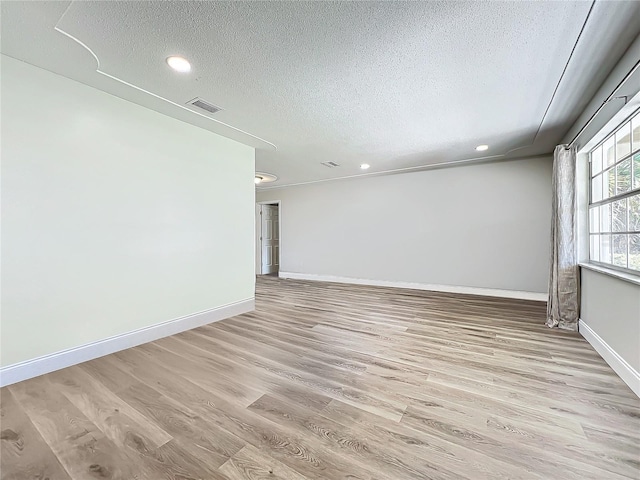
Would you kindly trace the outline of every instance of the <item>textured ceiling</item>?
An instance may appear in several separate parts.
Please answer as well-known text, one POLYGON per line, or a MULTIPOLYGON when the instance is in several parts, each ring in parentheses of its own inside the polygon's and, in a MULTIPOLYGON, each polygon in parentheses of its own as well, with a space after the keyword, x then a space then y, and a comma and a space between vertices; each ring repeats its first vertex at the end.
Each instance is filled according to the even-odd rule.
POLYGON ((548 153, 558 142, 640 30, 640 2, 557 2, 188 2, 93 2, 2 2, 2 53, 28 62, 172 116, 256 147, 256 169, 276 174, 280 185, 361 174, 359 163, 372 164, 367 174, 475 159, 479 155, 473 148, 482 142, 491 145, 487 157, 500 158, 548 153), (185 103, 198 96, 224 109, 210 117, 190 111, 185 103), (191 60, 193 71, 185 76, 171 71, 163 60, 176 53, 191 60), (319 164, 331 160, 341 166, 330 169, 319 164))

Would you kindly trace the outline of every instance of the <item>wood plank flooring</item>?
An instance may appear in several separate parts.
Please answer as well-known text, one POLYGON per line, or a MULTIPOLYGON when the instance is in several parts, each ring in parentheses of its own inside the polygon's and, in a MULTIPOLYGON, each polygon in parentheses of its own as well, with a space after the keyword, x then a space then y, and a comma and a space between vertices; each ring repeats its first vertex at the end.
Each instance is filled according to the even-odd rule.
POLYGON ((544 303, 385 288, 319 283, 263 277, 258 280, 255 311, 1 389, 1 479, 39 479, 229 479, 394 479, 546 479, 640 479, 640 401, 579 334, 544 328, 544 303))

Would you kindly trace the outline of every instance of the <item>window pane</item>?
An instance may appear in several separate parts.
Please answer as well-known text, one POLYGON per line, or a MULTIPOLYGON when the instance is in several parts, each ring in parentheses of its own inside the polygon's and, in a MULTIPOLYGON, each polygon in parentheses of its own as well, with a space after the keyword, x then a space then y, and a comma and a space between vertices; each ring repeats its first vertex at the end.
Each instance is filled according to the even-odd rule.
POLYGON ((628 230, 634 232, 640 232, 640 195, 635 195, 628 198, 629 216, 629 223, 628 230))
POLYGON ((615 148, 614 137, 612 137, 603 143, 603 163, 605 167, 615 164, 615 148))
POLYGON ((627 235, 612 235, 613 247, 613 265, 626 268, 627 266, 627 235))
POLYGON ((591 201, 596 202, 602 200, 602 191, 603 189, 602 184, 602 180, 603 176, 600 174, 592 179, 592 184, 591 201))
POLYGON ((631 190, 631 160, 630 158, 619 163, 616 167, 616 194, 619 194, 627 192, 631 190))
POLYGON ((629 257, 628 262, 629 268, 640 271, 640 234, 633 234, 629 236, 629 257))
POLYGON ((616 149, 616 160, 619 160, 626 156, 630 154, 631 150, 631 135, 630 122, 621 127, 619 131, 615 133, 616 149))
POLYGON ((611 232, 611 204, 600 205, 600 232, 611 232))
POLYGON ((600 262, 607 263, 611 263, 611 248, 610 243, 611 235, 600 235, 600 262))
POLYGON ((613 167, 612 169, 606 170, 603 174, 603 199, 605 199, 615 195, 615 170, 613 167))
POLYGON ((592 171, 591 175, 593 176, 598 173, 602 170, 602 146, 600 146, 591 153, 591 167, 592 171))
POLYGON ((633 189, 640 188, 640 153, 637 154, 633 156, 633 189))
POLYGON ((599 261, 599 254, 600 240, 598 235, 591 235, 590 238, 590 259, 594 261, 599 261))
POLYGON ((599 207, 595 207, 590 209, 590 225, 589 229, 590 233, 598 233, 600 230, 600 224, 599 215, 600 209, 599 207))
POLYGON ((633 149, 634 151, 640 149, 640 113, 635 116, 636 117, 632 120, 633 138, 633 149))
POLYGON ((627 199, 623 199, 612 203, 612 232, 623 232, 627 231, 627 199))

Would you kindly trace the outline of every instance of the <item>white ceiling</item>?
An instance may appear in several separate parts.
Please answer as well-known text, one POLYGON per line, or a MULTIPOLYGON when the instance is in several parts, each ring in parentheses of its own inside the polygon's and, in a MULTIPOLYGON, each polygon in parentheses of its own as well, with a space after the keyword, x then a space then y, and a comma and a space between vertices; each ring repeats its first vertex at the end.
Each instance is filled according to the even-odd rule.
POLYGON ((256 170, 278 174, 277 186, 362 174, 360 163, 372 164, 367 174, 476 159, 475 145, 487 143, 491 148, 483 155, 498 159, 548 153, 570 127, 630 43, 640 32, 640 2, 595 2, 576 1, 440 2, 203 2, 81 1, 73 2, 2 2, 2 53, 49 70, 190 123, 256 147, 256 170), (184 103, 198 96, 224 109, 211 116, 194 113, 184 103), (193 68, 190 74, 178 74, 166 67, 165 57, 177 54, 190 59, 193 68), (332 170, 319 164, 328 160, 341 164, 332 170))

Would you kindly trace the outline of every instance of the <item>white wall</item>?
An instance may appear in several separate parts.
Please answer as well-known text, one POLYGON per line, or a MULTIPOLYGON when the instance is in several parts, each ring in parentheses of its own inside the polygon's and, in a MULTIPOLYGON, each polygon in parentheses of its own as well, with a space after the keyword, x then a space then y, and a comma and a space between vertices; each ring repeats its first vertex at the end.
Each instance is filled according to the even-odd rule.
POLYGON ((581 321, 594 331, 599 337, 637 372, 640 372, 640 285, 633 284, 602 273, 581 268, 581 321))
POLYGON ((205 310, 254 297, 254 149, 2 55, 2 148, 2 281, 1 366, 5 366, 205 310))
POLYGON ((257 201, 281 200, 281 271, 317 275, 325 275, 369 280, 513 290, 543 293, 547 291, 551 196, 551 160, 548 156, 514 161, 464 166, 402 174, 335 181, 261 191, 257 195, 257 201))
POLYGON ((614 95, 619 98, 604 105, 592 122, 588 124, 576 141, 577 148, 583 151, 577 158, 577 174, 579 259, 581 263, 581 298, 580 331, 583 335, 636 394, 640 397, 640 284, 640 277, 589 264, 588 204, 589 196, 589 179, 588 152, 638 108, 640 95, 640 70, 634 70, 640 51, 640 37, 638 37, 609 75, 576 123, 563 139, 563 143, 570 142, 609 96, 614 95), (621 97, 626 97, 626 103, 622 101, 621 97), (634 279, 636 283, 630 282, 629 278, 634 279), (629 72, 634 72, 625 80, 629 72))

